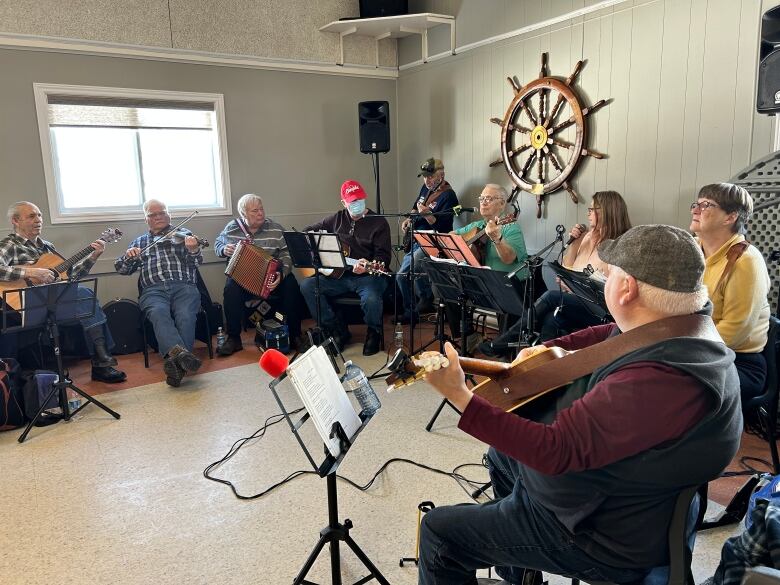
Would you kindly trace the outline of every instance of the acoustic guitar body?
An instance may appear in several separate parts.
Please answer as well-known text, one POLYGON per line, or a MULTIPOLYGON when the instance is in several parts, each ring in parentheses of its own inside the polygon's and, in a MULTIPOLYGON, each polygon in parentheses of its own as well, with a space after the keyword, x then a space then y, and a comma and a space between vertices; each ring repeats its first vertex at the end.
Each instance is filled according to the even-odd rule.
MULTIPOLYGON (((24 265, 29 267, 53 269, 64 262, 64 258, 58 254, 54 253, 44 253, 34 264, 24 265)), ((12 281, 0 282, 0 300, 5 291, 27 288, 30 285, 23 279, 12 281)), ((15 292, 5 295, 6 304, 17 311, 21 309, 21 292, 15 292)), ((64 272, 59 273, 57 280, 62 279, 67 274, 64 272)))

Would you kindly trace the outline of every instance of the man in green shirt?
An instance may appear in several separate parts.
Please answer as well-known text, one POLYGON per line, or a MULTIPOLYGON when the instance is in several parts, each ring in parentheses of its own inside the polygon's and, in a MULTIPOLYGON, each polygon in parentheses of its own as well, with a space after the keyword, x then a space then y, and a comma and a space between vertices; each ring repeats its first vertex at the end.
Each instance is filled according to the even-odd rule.
MULTIPOLYGON (((505 188, 497 184, 487 184, 478 198, 480 214, 482 218, 454 231, 455 233, 466 237, 477 231, 484 229, 486 237, 483 255, 483 264, 491 269, 508 273, 513 271, 525 262, 528 256, 522 232, 516 221, 511 221, 501 226, 501 220, 506 214, 508 194, 505 188)), ((454 337, 460 336, 460 316, 456 306, 447 304, 447 317, 454 337)), ((470 317, 467 321, 467 350, 470 354, 482 339, 473 331, 473 324, 470 317)), ((530 271, 526 267, 516 273, 515 278, 519 281, 526 280, 530 271)))

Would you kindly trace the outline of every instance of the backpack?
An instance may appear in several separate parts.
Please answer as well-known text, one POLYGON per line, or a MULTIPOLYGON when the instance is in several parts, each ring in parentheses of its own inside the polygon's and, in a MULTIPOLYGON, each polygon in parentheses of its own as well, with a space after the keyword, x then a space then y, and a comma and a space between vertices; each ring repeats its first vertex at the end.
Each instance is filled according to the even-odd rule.
MULTIPOLYGON (((45 370, 34 370, 36 371, 26 373, 23 386, 24 410, 26 416, 28 420, 33 420, 45 399, 50 393, 52 389, 52 385, 58 378, 58 374, 54 372, 45 370)), ((56 392, 50 398, 45 407, 47 409, 59 408, 59 397, 56 392)))
POLYGON ((21 388, 19 381, 19 366, 15 359, 0 359, 0 431, 11 430, 23 426, 25 420, 21 388))

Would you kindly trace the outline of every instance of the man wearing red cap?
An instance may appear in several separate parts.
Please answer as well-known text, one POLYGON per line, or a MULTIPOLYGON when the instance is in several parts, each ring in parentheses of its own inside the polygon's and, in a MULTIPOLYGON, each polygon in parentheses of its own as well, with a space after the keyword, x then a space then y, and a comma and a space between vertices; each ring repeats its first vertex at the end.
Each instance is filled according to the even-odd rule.
MULTIPOLYGON (((387 283, 384 276, 367 274, 366 261, 378 261, 389 265, 391 258, 391 240, 389 223, 382 217, 375 217, 374 212, 366 208, 366 193, 358 181, 348 180, 341 187, 341 202, 345 209, 303 229, 306 231, 324 231, 338 234, 342 243, 349 248, 347 256, 359 262, 339 278, 320 278, 320 301, 321 325, 334 339, 341 350, 352 336, 345 324, 339 322, 327 299, 339 296, 349 291, 359 295, 364 316, 368 328, 362 355, 373 355, 379 351, 383 306, 383 296, 387 283)), ((301 291, 312 314, 316 314, 315 282, 310 277, 301 284, 301 291)))

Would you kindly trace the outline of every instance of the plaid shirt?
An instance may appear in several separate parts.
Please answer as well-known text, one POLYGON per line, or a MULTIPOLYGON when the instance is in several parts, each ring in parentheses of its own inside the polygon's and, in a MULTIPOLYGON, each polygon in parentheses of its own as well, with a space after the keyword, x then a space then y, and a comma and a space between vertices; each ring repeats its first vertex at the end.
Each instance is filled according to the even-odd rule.
MULTIPOLYGON (((126 254, 119 257, 115 262, 115 267, 118 273, 125 275, 133 274, 140 266, 141 272, 139 281, 141 289, 167 281, 182 281, 197 285, 197 266, 204 261, 200 247, 196 254, 190 254, 183 243, 175 243, 170 239, 165 239, 147 251, 140 257, 128 259, 126 254)), ((158 237, 148 232, 138 237, 130 244, 129 248, 137 247, 144 249, 158 237)), ((189 230, 180 227, 177 231, 187 234, 192 234, 189 230)))
MULTIPOLYGON (((23 265, 33 265, 41 256, 47 253, 54 253, 58 254, 53 244, 38 237, 33 242, 14 233, 0 240, 0 281, 11 281, 23 279, 23 265)), ((85 276, 96 262, 88 256, 74 265, 69 272, 69 277, 75 280, 85 276)))

